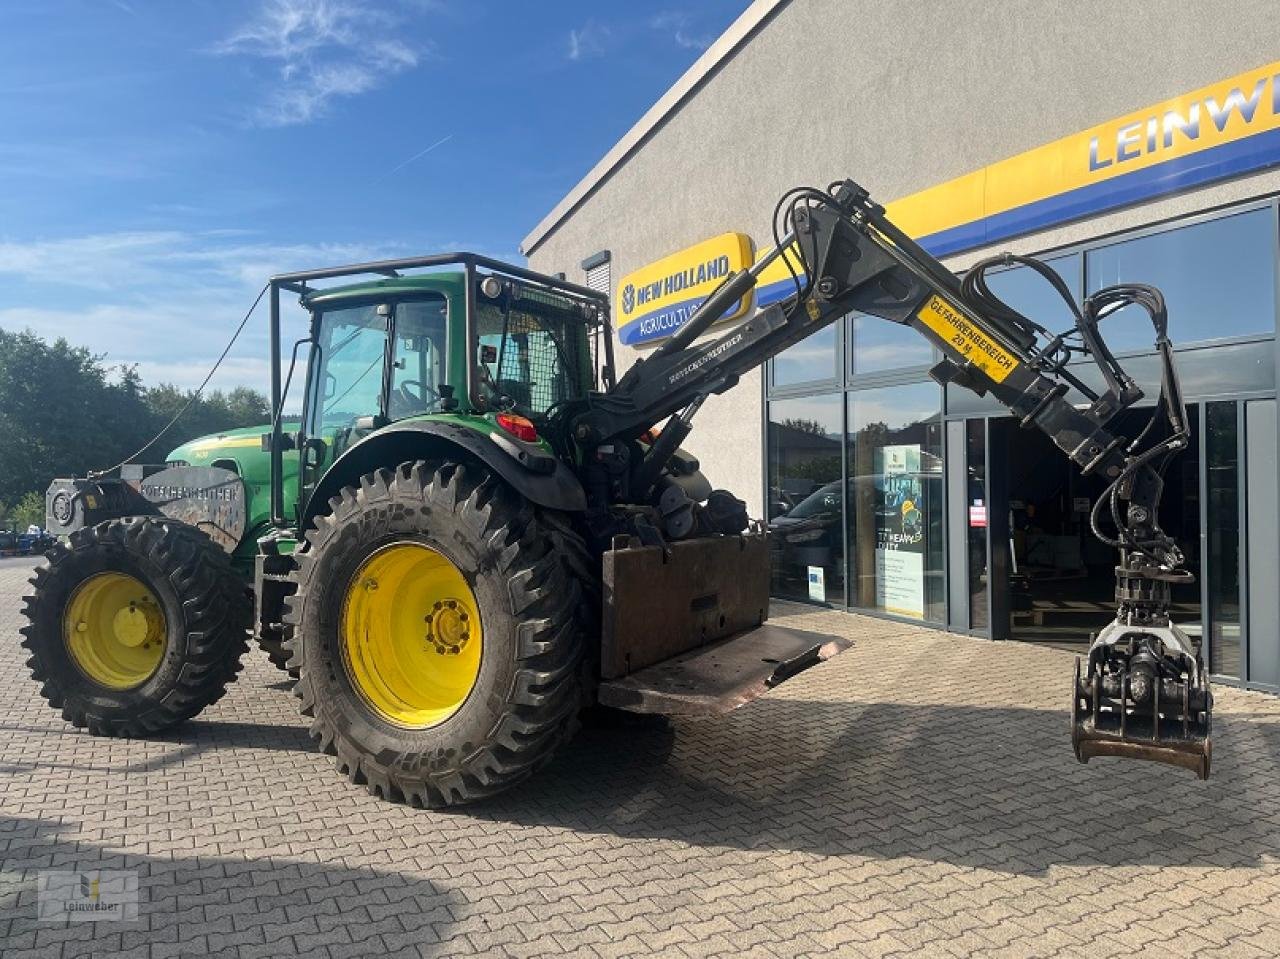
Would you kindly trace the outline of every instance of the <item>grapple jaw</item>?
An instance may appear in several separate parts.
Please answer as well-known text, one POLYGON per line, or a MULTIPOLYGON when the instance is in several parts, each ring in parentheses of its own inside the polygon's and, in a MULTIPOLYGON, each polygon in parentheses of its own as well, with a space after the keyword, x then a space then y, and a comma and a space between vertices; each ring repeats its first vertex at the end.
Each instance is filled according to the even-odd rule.
POLYGON ((1079 657, 1076 661, 1071 715, 1073 748, 1078 761, 1085 762, 1095 756, 1114 756, 1146 760, 1191 769, 1203 781, 1210 774, 1212 695, 1207 675, 1190 639, 1175 625, 1130 627, 1116 620, 1100 633, 1090 648, 1085 670, 1079 657))

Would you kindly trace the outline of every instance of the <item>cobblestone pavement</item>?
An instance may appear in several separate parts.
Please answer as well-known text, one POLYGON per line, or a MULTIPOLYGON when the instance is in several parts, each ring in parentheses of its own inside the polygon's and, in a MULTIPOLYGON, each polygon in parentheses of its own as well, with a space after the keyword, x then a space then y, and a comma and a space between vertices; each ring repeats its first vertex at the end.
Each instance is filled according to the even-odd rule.
POLYGON ((1112 760, 1076 765, 1067 741, 1068 653, 1016 644, 995 644, 858 617, 781 606, 776 615, 787 624, 848 633, 858 646, 724 719, 588 730, 526 787, 485 805, 448 814, 388 805, 349 785, 312 749, 287 688, 259 652, 226 698, 197 720, 154 742, 96 739, 69 729, 37 696, 17 644, 17 601, 28 571, 23 563, 0 566, 0 902, 0 952, 5 958, 125 954, 140 956, 626 956, 1271 956, 1280 954, 1280 699, 1219 687, 1214 778, 1202 784, 1184 771, 1112 760), (36 923, 35 872, 45 869, 138 869, 142 912, 137 923, 36 923))

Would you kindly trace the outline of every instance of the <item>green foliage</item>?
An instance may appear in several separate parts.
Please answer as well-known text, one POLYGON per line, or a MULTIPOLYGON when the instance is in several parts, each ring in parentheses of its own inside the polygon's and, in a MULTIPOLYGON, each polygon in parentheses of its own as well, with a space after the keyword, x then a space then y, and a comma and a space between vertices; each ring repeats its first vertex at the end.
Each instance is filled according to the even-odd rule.
POLYGON ((804 479, 819 485, 834 481, 840 478, 842 466, 840 455, 833 456, 821 456, 795 463, 789 466, 787 472, 789 478, 804 479))
POLYGON ((804 418, 787 418, 782 421, 782 426, 796 431, 824 437, 828 435, 826 428, 819 422, 815 420, 804 418))
MULTIPOLYGON (((4 523, 19 532, 23 532, 31 525, 44 527, 45 513, 44 497, 40 493, 27 492, 8 513, 4 523)), ((4 510, 0 510, 2 516, 4 510)))
MULTIPOLYGON (((30 493, 40 502, 38 524, 43 524, 43 493, 52 478, 106 469, 136 453, 191 399, 191 394, 167 383, 146 389, 134 367, 104 367, 101 358, 60 338, 49 344, 31 331, 11 332, 0 329, 0 499, 21 509, 30 493)), ((216 390, 194 401, 185 415, 159 440, 134 459, 138 462, 162 462, 169 450, 197 436, 269 421, 266 397, 254 390, 240 387, 225 393, 216 390)))

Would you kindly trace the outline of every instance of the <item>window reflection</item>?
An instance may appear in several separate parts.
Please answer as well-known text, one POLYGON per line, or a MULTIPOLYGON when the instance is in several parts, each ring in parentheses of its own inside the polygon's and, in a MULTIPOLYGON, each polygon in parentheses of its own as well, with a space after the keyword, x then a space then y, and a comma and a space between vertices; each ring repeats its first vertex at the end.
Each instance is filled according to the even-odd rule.
MULTIPOLYGON (((1075 318, 1070 309, 1048 280, 1027 266, 1018 266, 996 272, 987 273, 987 286, 1006 304, 1053 333, 1060 333, 1075 327, 1075 318)), ((1075 253, 1062 256, 1049 258, 1044 261, 1066 282, 1076 299, 1080 298, 1079 285, 1081 254, 1075 253)))
POLYGON ((768 505, 774 596, 842 605, 844 597, 843 497, 841 492, 842 462, 842 399, 837 395, 775 401, 769 404, 768 449, 768 505))
POLYGON ((929 383, 859 391, 848 395, 849 484, 848 537, 851 552, 849 581, 851 605, 942 623, 945 614, 943 558, 943 473, 939 387, 929 383))
POLYGON ((780 387, 802 383, 836 379, 839 375, 839 358, 837 344, 837 323, 813 334, 779 354, 773 361, 773 384, 780 387))
POLYGON ((914 330, 881 318, 859 314, 853 317, 851 325, 852 351, 852 369, 855 375, 885 370, 934 364, 933 349, 925 338, 914 330))
MULTIPOLYGON (((1275 258, 1271 209, 1265 207, 1094 249, 1086 257, 1087 287, 1089 292, 1121 282, 1138 282, 1152 284, 1162 290, 1168 306, 1170 336, 1175 344, 1274 331, 1275 316, 1275 258)), ((1103 322, 1104 335, 1113 351, 1153 349, 1154 333, 1144 311, 1131 305, 1103 322)))

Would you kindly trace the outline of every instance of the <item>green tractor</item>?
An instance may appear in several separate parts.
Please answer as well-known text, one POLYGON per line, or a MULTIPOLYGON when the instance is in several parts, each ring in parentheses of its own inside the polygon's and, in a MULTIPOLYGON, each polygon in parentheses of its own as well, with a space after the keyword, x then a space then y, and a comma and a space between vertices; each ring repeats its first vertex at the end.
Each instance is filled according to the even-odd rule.
POLYGON ((733 495, 713 489, 680 444, 695 406, 732 382, 707 378, 715 362, 671 380, 682 353, 642 362, 659 376, 615 379, 607 297, 590 289, 468 253, 291 273, 270 280, 272 424, 190 441, 157 465, 131 464, 114 474, 55 480, 47 493, 48 526, 61 540, 34 574, 22 634, 41 693, 71 723, 96 735, 145 736, 171 728, 219 699, 236 674, 251 633, 277 666, 290 673, 312 736, 351 780, 388 799, 438 807, 491 795, 525 778, 573 733, 582 709, 602 705, 642 712, 701 715, 730 709, 848 645, 836 638, 769 626, 767 535, 733 495), (281 292, 296 293, 312 320, 282 383, 281 292), (281 416, 301 349, 306 372, 300 419, 281 416), (355 285, 315 286, 340 277, 364 277, 355 285))

